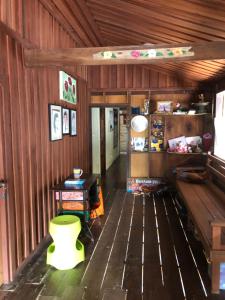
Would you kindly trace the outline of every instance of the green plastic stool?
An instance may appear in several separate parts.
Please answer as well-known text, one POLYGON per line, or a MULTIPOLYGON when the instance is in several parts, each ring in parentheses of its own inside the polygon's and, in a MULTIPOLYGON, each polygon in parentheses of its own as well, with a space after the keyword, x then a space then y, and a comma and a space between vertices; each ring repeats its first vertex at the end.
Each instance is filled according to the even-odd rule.
POLYGON ((48 247, 47 252, 47 264, 54 266, 56 269, 63 270, 71 269, 81 262, 84 261, 85 257, 84 250, 84 246, 77 238, 81 230, 81 223, 79 217, 72 215, 62 215, 54 218, 50 221, 49 226, 49 231, 52 237, 54 242, 48 247))

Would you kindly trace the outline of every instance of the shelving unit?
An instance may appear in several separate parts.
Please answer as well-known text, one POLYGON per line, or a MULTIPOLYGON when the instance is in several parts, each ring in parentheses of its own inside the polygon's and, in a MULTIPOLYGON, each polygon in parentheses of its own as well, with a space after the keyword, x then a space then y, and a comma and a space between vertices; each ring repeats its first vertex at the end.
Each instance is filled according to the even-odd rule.
POLYGON ((100 89, 91 91, 91 106, 111 106, 109 105, 126 106, 128 113, 128 123, 131 124, 131 119, 139 114, 132 114, 132 108, 139 108, 139 113, 143 115, 145 99, 150 99, 149 114, 144 116, 148 119, 149 127, 143 132, 134 132, 130 125, 129 127, 128 148, 127 154, 128 156, 128 167, 127 176, 128 182, 133 179, 136 180, 142 179, 144 183, 151 178, 158 178, 171 177, 173 169, 177 166, 190 163, 195 164, 200 164, 205 162, 207 156, 202 153, 198 153, 194 154, 190 153, 167 153, 168 144, 168 140, 181 136, 201 136, 206 132, 211 132, 213 124, 211 114, 205 113, 190 115, 186 114, 156 113, 157 109, 157 101, 171 101, 174 109, 178 101, 183 108, 188 108, 193 101, 195 90, 192 88, 187 89, 177 88, 158 89, 142 89, 126 89, 116 90, 100 89), (162 120, 162 137, 163 142, 160 147, 153 147, 152 143, 154 135, 153 130, 154 120, 162 120), (134 148, 134 139, 141 138, 141 143, 143 146, 143 138, 146 142, 145 152, 134 148))
MULTIPOLYGON (((143 132, 137 133, 130 127, 129 146, 128 183, 132 178, 135 180, 141 179, 144 183, 147 179, 154 178, 160 178, 171 177, 174 168, 183 164, 200 164, 205 162, 206 158, 205 153, 177 153, 173 152, 169 153, 167 150, 168 146, 168 140, 174 138, 181 136, 202 136, 205 132, 210 131, 212 122, 211 114, 205 113, 191 115, 185 114, 159 113, 155 113, 156 109, 156 102, 159 101, 173 100, 173 107, 178 99, 184 106, 191 102, 191 94, 181 93, 161 93, 159 90, 159 94, 155 93, 152 96, 151 93, 145 94, 132 94, 130 101, 130 112, 132 111, 132 107, 140 107, 140 113, 143 113, 143 108, 144 100, 150 96, 150 115, 145 116, 148 120, 149 124, 148 128, 143 132), (146 139, 148 143, 148 152, 144 151, 135 151, 132 149, 131 142, 134 137, 141 137, 146 139), (206 122, 207 117, 210 121, 206 122), (205 124, 210 125, 206 128, 205 124)), ((130 122, 135 115, 130 113, 130 122)))

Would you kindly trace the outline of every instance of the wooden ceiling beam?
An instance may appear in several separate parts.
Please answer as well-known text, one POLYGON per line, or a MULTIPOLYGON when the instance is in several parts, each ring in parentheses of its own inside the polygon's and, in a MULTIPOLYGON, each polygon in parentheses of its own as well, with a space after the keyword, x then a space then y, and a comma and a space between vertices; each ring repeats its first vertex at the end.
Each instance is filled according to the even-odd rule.
POLYGON ((165 44, 133 46, 104 47, 84 48, 53 49, 40 49, 42 50, 34 49, 25 49, 25 62, 27 66, 53 66, 72 65, 70 64, 79 65, 105 65, 128 64, 146 64, 148 63, 157 64, 169 62, 194 61, 201 60, 225 59, 225 42, 203 42, 205 43, 181 44, 165 44), (194 56, 178 57, 170 57, 157 59, 153 58, 146 58, 145 60, 135 59, 119 59, 115 58, 111 59, 94 59, 93 55, 99 52, 110 51, 132 50, 166 48, 175 48, 177 47, 191 47, 192 51, 194 52, 194 56))

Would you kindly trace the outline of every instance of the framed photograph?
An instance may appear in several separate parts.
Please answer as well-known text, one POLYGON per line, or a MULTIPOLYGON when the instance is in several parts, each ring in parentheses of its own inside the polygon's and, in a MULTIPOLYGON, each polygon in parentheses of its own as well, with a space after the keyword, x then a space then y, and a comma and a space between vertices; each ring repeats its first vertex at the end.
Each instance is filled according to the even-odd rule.
POLYGON ((59 85, 60 99, 68 102, 73 104, 77 104, 77 80, 68 74, 63 71, 60 71, 59 74, 59 85))
POLYGON ((49 105, 49 120, 50 136, 50 140, 53 141, 59 140, 62 139, 62 110, 61 106, 55 105, 49 105))
POLYGON ((158 101, 157 104, 157 113, 172 113, 173 110, 172 101, 158 101))
POLYGON ((77 135, 77 129, 76 118, 77 120, 76 115, 76 110, 70 110, 70 135, 73 136, 77 135))
POLYGON ((62 132, 65 136, 65 134, 69 134, 70 132, 70 128, 69 123, 70 125, 69 118, 69 112, 70 110, 66 108, 62 108, 62 132))
POLYGON ((187 144, 185 136, 181 136, 176 138, 170 139, 168 140, 169 150, 169 152, 177 152, 186 153, 187 151, 187 144))

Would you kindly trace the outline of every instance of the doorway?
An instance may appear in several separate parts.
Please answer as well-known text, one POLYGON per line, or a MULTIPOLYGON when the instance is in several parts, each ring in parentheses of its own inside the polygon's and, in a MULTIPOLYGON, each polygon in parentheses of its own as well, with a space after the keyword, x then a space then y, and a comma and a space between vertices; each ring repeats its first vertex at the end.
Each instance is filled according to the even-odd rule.
POLYGON ((98 174, 104 175, 106 171, 121 154, 127 154, 128 129, 127 128, 127 109, 118 107, 97 107, 91 108, 92 128, 92 172, 98 174))

